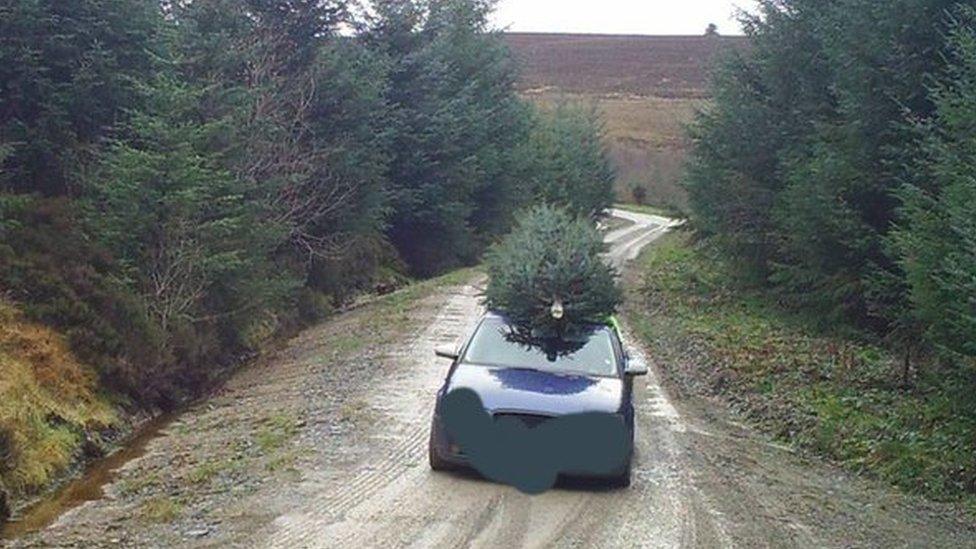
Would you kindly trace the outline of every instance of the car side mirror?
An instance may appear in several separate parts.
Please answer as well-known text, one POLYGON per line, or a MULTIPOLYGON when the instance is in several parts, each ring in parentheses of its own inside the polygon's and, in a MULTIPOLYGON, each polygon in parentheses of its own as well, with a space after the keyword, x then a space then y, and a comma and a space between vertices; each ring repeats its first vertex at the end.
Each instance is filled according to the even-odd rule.
POLYGON ((648 365, 646 363, 643 358, 630 356, 628 354, 625 372, 626 376, 637 377, 648 375, 649 371, 648 365))
POLYGON ((459 357, 459 354, 453 347, 443 346, 435 349, 435 355, 440 358, 447 359, 452 361, 456 361, 459 357))

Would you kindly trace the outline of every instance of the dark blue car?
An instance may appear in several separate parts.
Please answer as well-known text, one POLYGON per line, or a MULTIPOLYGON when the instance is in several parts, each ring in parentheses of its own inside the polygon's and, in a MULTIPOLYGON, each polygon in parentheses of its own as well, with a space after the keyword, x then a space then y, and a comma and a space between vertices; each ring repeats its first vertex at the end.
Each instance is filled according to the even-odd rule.
MULTIPOLYGON (((496 422, 518 420, 528 428, 530 438, 534 429, 556 418, 606 415, 622 421, 625 457, 617 469, 600 473, 585 470, 558 471, 563 474, 605 477, 615 486, 629 486, 634 435, 633 377, 648 374, 647 366, 627 356, 616 328, 605 325, 595 325, 568 339, 564 338, 556 346, 525 341, 502 315, 490 313, 484 316, 468 341, 458 349, 437 349, 437 356, 451 360, 452 364, 444 384, 438 393, 429 446, 430 466, 436 471, 449 470, 473 465, 466 452, 449 433, 444 420, 444 403, 447 396, 457 391, 467 390, 478 396, 485 412, 496 422)), ((588 451, 599 451, 599 441, 573 438, 572 444, 588 451)))

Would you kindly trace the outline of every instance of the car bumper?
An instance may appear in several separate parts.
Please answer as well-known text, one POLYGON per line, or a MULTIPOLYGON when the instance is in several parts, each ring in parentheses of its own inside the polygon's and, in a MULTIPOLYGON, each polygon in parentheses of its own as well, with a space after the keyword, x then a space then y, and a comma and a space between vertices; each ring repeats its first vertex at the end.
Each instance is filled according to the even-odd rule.
POLYGON ((431 428, 431 449, 444 461, 459 467, 471 467, 470 462, 461 449, 455 444, 451 442, 449 436, 435 415, 431 428))
MULTIPOLYGON (((444 461, 456 467, 474 469, 472 464, 461 448, 452 442, 449 435, 440 423, 436 415, 431 424, 431 449, 444 461)), ((561 477, 580 478, 603 479, 615 478, 630 470, 633 453, 633 437, 631 437, 630 457, 624 467, 619 470, 610 473, 598 474, 591 471, 565 471, 560 473, 561 477)))

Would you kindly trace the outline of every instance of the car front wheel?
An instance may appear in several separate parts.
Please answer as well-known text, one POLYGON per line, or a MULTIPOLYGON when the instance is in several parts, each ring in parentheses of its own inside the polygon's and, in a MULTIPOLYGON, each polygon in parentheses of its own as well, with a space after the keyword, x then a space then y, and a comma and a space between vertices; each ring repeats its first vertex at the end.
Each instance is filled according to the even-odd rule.
POLYGON ((429 448, 429 462, 430 468, 434 471, 449 471, 453 469, 452 465, 441 457, 437 450, 434 440, 434 433, 432 432, 429 441, 428 450, 429 448))
POLYGON ((629 462, 623 473, 616 477, 612 477, 609 481, 610 487, 622 489, 627 488, 631 485, 632 474, 632 468, 629 462))

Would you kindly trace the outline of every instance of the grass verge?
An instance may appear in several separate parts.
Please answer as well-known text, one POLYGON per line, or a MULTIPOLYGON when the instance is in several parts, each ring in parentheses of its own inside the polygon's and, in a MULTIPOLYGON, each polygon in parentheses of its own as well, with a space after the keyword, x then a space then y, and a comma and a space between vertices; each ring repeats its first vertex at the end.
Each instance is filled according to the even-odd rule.
POLYGON ((615 204, 614 208, 635 213, 642 214, 652 215, 671 218, 676 218, 681 217, 677 212, 669 210, 668 208, 647 205, 627 204, 615 204))
POLYGON ((26 321, 13 306, 0 301, 0 490, 6 490, 12 497, 34 493, 71 465, 84 446, 96 444, 99 432, 116 424, 117 418, 107 398, 100 393, 94 371, 76 359, 63 338, 51 329, 26 321))
POLYGON ((824 332, 813 319, 784 311, 767 292, 737 285, 734 270, 705 244, 693 243, 688 234, 672 234, 645 252, 638 267, 639 279, 632 285, 626 315, 670 381, 679 391, 722 396, 732 407, 781 441, 825 455, 852 469, 872 474, 904 489, 944 501, 959 501, 976 511, 976 372, 923 365, 915 387, 901 386, 901 359, 866 338, 824 332))

